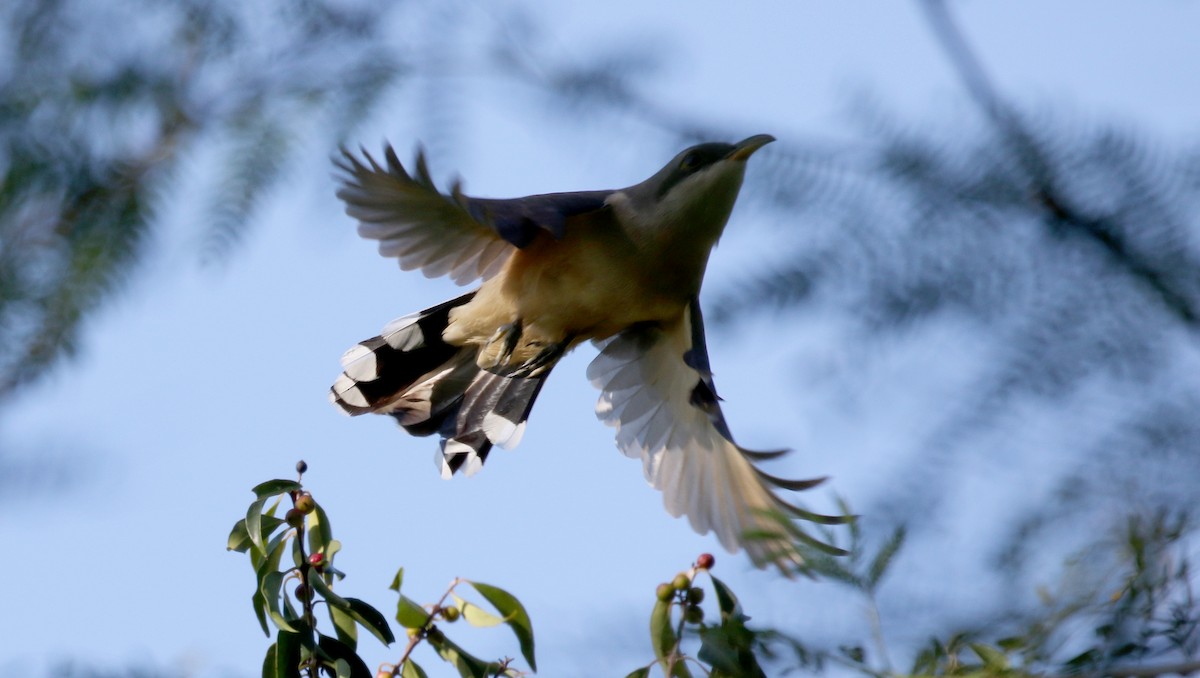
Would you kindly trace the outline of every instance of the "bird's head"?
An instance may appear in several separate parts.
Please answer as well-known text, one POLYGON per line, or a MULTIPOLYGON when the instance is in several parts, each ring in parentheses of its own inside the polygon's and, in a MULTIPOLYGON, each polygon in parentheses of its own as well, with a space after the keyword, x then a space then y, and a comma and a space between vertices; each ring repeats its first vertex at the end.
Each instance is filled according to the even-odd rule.
POLYGON ((733 207, 743 179, 747 159, 758 149, 775 140, 771 135, 759 134, 735 143, 703 143, 683 150, 658 172, 641 183, 618 192, 622 197, 609 202, 620 202, 624 217, 648 232, 674 232, 682 228, 710 244, 718 238, 733 207))
POLYGON ((746 160, 758 149, 776 140, 771 135, 758 134, 735 144, 713 142, 696 145, 682 151, 646 183, 653 184, 656 200, 677 200, 683 202, 697 201, 702 195, 723 184, 733 184, 735 192, 739 186, 744 173, 746 160))

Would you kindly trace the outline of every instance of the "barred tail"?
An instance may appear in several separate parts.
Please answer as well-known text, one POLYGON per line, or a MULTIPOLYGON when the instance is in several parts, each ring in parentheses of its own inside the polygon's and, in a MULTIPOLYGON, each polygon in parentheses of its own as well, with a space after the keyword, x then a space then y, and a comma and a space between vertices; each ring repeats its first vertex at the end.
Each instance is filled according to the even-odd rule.
POLYGON ((476 364, 477 347, 448 345, 442 338, 451 310, 472 300, 472 293, 388 323, 381 335, 362 341, 346 352, 342 358, 343 372, 331 387, 330 400, 351 416, 367 413, 389 414, 411 435, 426 436, 437 432, 442 438, 436 460, 442 476, 447 478, 462 468, 468 476, 480 469, 494 444, 509 449, 518 445, 534 402, 550 369, 529 377, 504 376, 481 370, 476 364))

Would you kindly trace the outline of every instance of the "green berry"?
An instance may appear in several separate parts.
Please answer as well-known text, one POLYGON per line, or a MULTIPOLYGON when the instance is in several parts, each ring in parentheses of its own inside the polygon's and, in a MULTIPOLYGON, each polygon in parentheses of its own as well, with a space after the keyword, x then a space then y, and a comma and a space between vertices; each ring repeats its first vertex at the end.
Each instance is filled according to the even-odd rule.
POLYGON ((673 588, 678 591, 682 591, 688 589, 691 584, 690 578, 684 573, 679 573, 674 579, 672 583, 673 588))
POLYGON ((309 492, 303 492, 296 497, 295 504, 295 508, 305 515, 311 513, 316 509, 316 504, 309 492))
POLYGON ((674 594, 675 590, 673 586, 669 583, 660 583, 656 589, 656 596, 659 601, 664 602, 670 601, 674 594))
POLYGON ((294 528, 299 528, 303 526, 305 521, 305 516, 304 512, 294 508, 287 510, 285 516, 285 520, 288 525, 294 528))
POLYGON ((699 605, 704 599, 705 591, 698 587, 693 587, 688 590, 687 595, 687 602, 693 605, 699 605))
POLYGON ((458 620, 461 614, 460 610, 455 606, 449 606, 442 609, 441 615, 446 622, 452 623, 458 620))
POLYGON ((685 609, 684 620, 690 624, 699 624, 703 621, 704 615, 703 609, 695 605, 690 605, 685 609))

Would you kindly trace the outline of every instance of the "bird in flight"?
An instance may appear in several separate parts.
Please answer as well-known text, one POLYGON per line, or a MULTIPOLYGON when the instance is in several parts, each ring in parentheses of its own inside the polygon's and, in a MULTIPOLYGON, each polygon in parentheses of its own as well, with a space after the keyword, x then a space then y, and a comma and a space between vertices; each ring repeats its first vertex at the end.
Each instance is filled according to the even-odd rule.
POLYGON ((494 445, 510 449, 519 443, 538 392, 560 357, 589 339, 600 348, 586 375, 601 392, 596 416, 616 430, 616 445, 626 456, 641 459, 647 481, 663 493, 666 509, 674 516, 686 515, 696 532, 713 531, 727 550, 745 549, 756 566, 776 565, 786 572, 804 564, 798 543, 837 554, 838 550, 803 531, 792 519, 835 525, 846 518, 811 513, 777 493, 812 488, 825 479, 791 481, 765 473, 756 465, 786 451, 754 452, 736 444, 720 408, 705 341, 699 294, 710 253, 722 234, 742 184, 748 158, 775 138, 757 134, 737 143, 703 143, 682 151, 651 178, 623 189, 542 194, 512 199, 486 199, 464 195, 457 180, 446 195, 436 188, 420 150, 411 175, 388 145, 381 164, 363 149, 361 158, 345 150, 336 161, 342 183, 338 193, 362 237, 378 241, 379 254, 398 259, 402 270, 419 269, 426 277, 448 276, 459 285, 483 280, 474 291, 386 324, 380 335, 360 342, 343 354, 343 372, 331 387, 331 400, 349 415, 389 414, 411 435, 441 437, 436 459, 443 477, 479 471, 494 445))

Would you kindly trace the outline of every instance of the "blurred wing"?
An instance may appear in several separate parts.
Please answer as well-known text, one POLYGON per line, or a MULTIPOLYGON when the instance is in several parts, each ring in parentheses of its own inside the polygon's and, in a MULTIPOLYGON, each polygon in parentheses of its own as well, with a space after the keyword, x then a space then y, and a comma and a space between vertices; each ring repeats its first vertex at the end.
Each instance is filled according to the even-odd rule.
POLYGON ((358 233, 365 238, 378 240, 380 255, 397 258, 403 270, 419 269, 429 278, 448 274, 456 283, 463 284, 497 275, 515 248, 524 247, 543 231, 561 239, 567 217, 603 208, 608 191, 550 194, 507 200, 481 199, 464 196, 457 181, 448 195, 438 191, 432 180, 422 151, 417 154, 414 177, 403 168, 390 144, 384 148, 385 167, 363 150, 361 160, 344 149, 334 164, 344 173, 338 195, 346 203, 346 213, 359 221, 358 233))
POLYGON ((843 517, 814 514, 783 500, 775 490, 804 490, 820 484, 825 478, 790 482, 757 469, 755 462, 778 457, 786 451, 755 452, 736 445, 721 412, 711 374, 698 302, 693 300, 687 312, 671 324, 636 326, 602 343, 600 353, 587 370, 592 384, 603 391, 596 409, 598 418, 617 429, 616 445, 628 457, 641 458, 648 483, 663 492, 666 509, 675 517, 686 514, 692 527, 700 533, 715 532, 721 544, 732 553, 743 547, 757 566, 773 564, 786 572, 803 564, 797 541, 833 554, 842 552, 806 534, 789 519, 798 518, 826 524, 845 522, 843 517))

